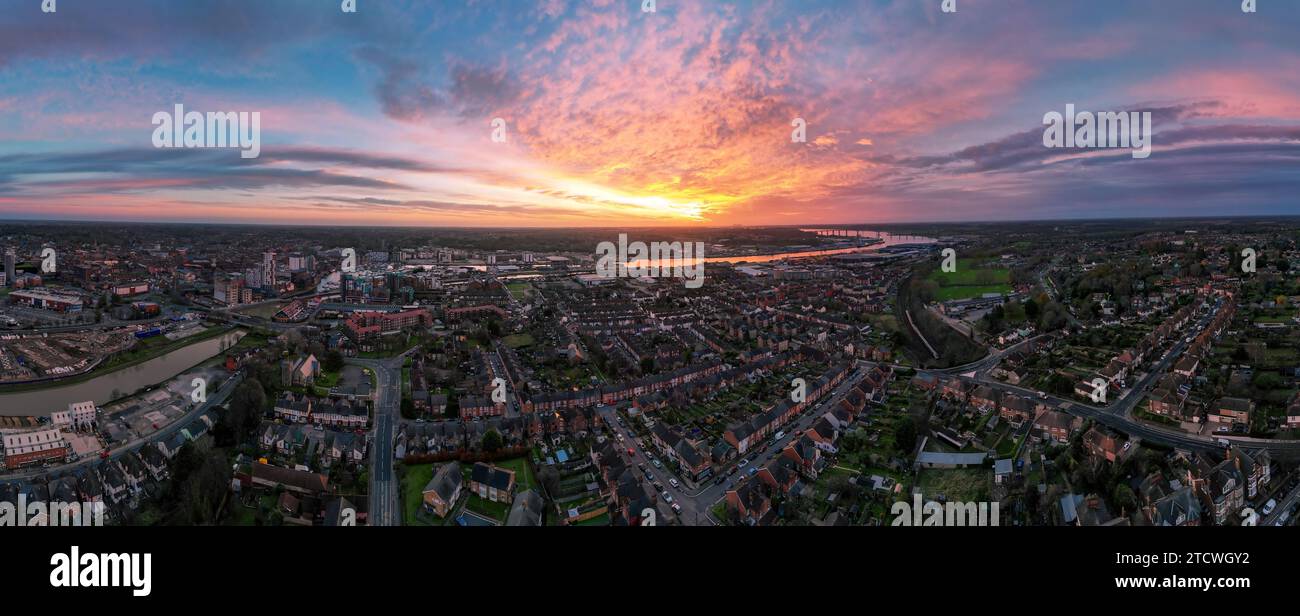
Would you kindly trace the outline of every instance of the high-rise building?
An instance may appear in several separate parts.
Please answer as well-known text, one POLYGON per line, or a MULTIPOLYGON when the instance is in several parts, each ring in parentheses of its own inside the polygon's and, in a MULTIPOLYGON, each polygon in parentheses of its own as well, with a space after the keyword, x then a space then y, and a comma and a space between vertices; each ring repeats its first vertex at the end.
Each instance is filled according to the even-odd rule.
POLYGON ((13 286, 16 275, 16 254, 14 249, 11 247, 6 249, 4 256, 4 268, 6 285, 13 286))
POLYGON ((276 253, 273 251, 266 251, 263 255, 262 273, 261 280, 261 287, 267 289, 274 289, 276 280, 276 266, 275 261, 276 253))

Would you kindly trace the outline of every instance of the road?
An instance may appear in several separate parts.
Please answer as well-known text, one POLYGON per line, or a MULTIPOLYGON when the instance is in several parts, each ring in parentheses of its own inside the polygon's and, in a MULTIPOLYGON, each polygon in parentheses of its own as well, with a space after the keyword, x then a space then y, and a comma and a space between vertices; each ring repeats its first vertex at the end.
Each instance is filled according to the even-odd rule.
MULTIPOLYGON (((162 441, 168 439, 178 431, 188 425, 201 414, 223 403, 243 379, 243 375, 241 371, 229 379, 207 398, 206 402, 193 408, 175 421, 149 435, 135 439, 110 451, 109 459, 114 460, 125 454, 136 450, 145 443, 162 441)), ((66 472, 73 471, 81 467, 98 463, 103 460, 97 455, 80 459, 75 462, 45 469, 37 467, 27 471, 0 476, 0 480, 23 480, 43 475, 55 478, 66 472)))
POLYGON ((394 458, 398 425, 400 420, 401 384, 402 367, 406 357, 404 353, 395 357, 381 360, 375 359, 347 358, 346 363, 371 369, 376 377, 376 383, 370 457, 371 476, 370 481, 370 505, 368 515, 368 524, 374 526, 397 526, 401 524, 400 502, 398 495, 399 485, 394 468, 394 458))
MULTIPOLYGON (((682 509, 680 516, 675 516, 660 495, 659 520, 679 519, 683 525, 697 525, 720 524, 711 517, 710 510, 736 484, 741 483, 751 467, 761 468, 782 450, 794 436, 807 429, 829 409, 834 408, 863 376, 870 364, 859 362, 839 386, 787 424, 779 429, 787 434, 778 444, 769 439, 743 455, 747 463, 722 484, 717 484, 712 476, 694 488, 687 488, 687 484, 665 466, 654 469, 645 452, 630 438, 619 446, 621 454, 631 466, 646 464, 646 470, 654 475, 654 480, 664 485, 682 509), (670 478, 678 479, 679 487, 674 489, 669 483, 670 478), (628 455, 627 448, 632 448, 634 454, 628 455)), ((614 410, 605 406, 601 415, 605 424, 620 432, 631 434, 624 426, 616 422, 614 410)), ((642 478, 649 493, 657 493, 651 482, 642 478)))
MULTIPOLYGON (((968 375, 973 371, 975 376, 960 376, 966 380, 981 383, 1004 392, 1008 392, 1043 401, 1073 415, 1094 420, 1109 427, 1150 442, 1197 451, 1221 451, 1223 447, 1217 439, 1226 439, 1247 447, 1267 450, 1276 460, 1300 460, 1300 440, 1255 439, 1229 435, 1202 436, 1139 421, 1133 418, 1133 411, 1156 381, 1178 360, 1189 345, 1184 337, 1180 337, 1162 359, 1157 362, 1147 374, 1130 388, 1118 399, 1104 406, 1095 406, 1052 395, 1041 395, 1038 391, 1001 382, 988 377, 986 373, 997 363, 1006 351, 992 353, 989 358, 958 368, 942 370, 923 370, 919 372, 940 375, 950 375, 959 370, 968 375)), ((1221 305, 1222 299, 1213 310, 1199 319, 1194 327, 1180 332, 1180 336, 1194 337, 1208 325, 1221 305)))

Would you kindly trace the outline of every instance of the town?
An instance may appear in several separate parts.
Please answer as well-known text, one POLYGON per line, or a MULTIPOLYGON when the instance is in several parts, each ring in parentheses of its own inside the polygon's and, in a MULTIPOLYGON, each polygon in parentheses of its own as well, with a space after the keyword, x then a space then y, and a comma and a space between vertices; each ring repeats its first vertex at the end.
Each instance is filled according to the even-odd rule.
MULTIPOLYGON (((1300 505, 1300 237, 1295 219, 1045 222, 634 230, 648 241, 701 243, 700 286, 598 265, 601 248, 627 230, 470 230, 9 222, 0 231, 4 262, 0 292, 0 503, 81 503, 103 511, 104 524, 375 526, 897 525, 896 503, 921 520, 921 507, 986 513, 1001 526, 1220 526, 1293 524, 1300 505), (42 265, 45 251, 58 255, 55 268, 42 265)), ((52 505, 24 518, 26 525, 78 524, 52 505)))

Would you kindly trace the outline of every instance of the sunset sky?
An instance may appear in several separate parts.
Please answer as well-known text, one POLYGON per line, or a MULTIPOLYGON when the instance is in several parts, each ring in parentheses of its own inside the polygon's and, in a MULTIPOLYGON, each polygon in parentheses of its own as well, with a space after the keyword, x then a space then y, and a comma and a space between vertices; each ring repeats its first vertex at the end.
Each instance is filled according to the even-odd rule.
POLYGON ((942 14, 939 0, 776 1, 657 0, 657 13, 642 13, 640 0, 435 1, 357 0, 357 14, 341 13, 338 0, 58 0, 56 14, 41 13, 40 0, 0 0, 0 218, 376 225, 507 226, 806 224, 1300 213, 1300 1, 1258 0, 1259 13, 1243 14, 1237 0, 958 0, 958 13, 942 14), (1136 160, 1127 152, 1045 149, 1042 116, 1069 104, 1091 111, 1152 111, 1156 124, 1152 157, 1136 160), (156 149, 151 116, 178 103, 192 110, 261 112, 261 157, 243 160, 236 149, 156 149), (807 143, 791 143, 794 118, 807 122, 807 143), (507 143, 493 143, 491 120, 505 119, 507 143))

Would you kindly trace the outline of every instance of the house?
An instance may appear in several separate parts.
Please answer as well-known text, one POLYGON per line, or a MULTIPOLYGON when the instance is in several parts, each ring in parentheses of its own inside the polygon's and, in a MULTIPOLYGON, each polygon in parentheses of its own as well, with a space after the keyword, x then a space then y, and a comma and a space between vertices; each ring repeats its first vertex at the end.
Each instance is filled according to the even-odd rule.
POLYGON ((1071 434, 1078 428, 1080 421, 1069 414, 1053 410, 1043 410, 1034 421, 1033 428, 1037 436, 1045 440, 1055 440, 1062 443, 1068 442, 1071 434))
POLYGON ((997 406, 997 392, 987 385, 978 385, 972 392, 970 396, 970 403, 981 412, 985 413, 990 411, 997 406))
POLYGON ((1148 523, 1154 526, 1199 526, 1202 512, 1201 503, 1190 486, 1184 486, 1156 500, 1142 510, 1148 523))
POLYGON ((271 489, 281 485, 287 491, 314 497, 329 492, 327 479, 325 475, 274 466, 257 462, 252 465, 251 481, 253 485, 271 489))
POLYGON ((506 526, 541 526, 544 505, 543 500, 539 493, 534 488, 519 493, 515 498, 506 521, 506 526))
POLYGON ((770 525, 776 518, 776 512, 761 486, 763 482, 747 481, 726 493, 727 507, 733 519, 742 524, 753 526, 770 525))
POLYGON ((510 503, 513 498, 516 480, 514 471, 498 467, 481 462, 477 462, 472 466, 469 486, 471 492, 486 500, 503 503, 510 503))
POLYGON ((1230 456, 1216 465, 1209 464, 1204 458, 1198 459, 1195 471, 1189 471, 1190 478, 1200 494, 1206 509, 1217 525, 1224 525, 1228 518, 1244 506, 1245 498, 1245 480, 1237 462, 1230 456))
POLYGON ((1296 392, 1291 398, 1287 406, 1285 426, 1290 429, 1300 429, 1300 392, 1296 392))
POLYGON ((440 467, 422 491, 424 505, 440 517, 445 518, 460 496, 462 488, 463 478, 459 462, 452 461, 440 467))
POLYGON ((1231 397, 1222 397, 1212 406, 1208 409, 1206 419, 1211 428, 1220 432, 1232 430, 1238 426, 1249 427, 1251 414, 1255 408, 1253 400, 1231 397))
POLYGON ((283 384, 287 387, 300 386, 311 386, 320 375, 320 363, 314 355, 310 354, 304 357, 286 360, 281 363, 282 371, 281 375, 283 384))
POLYGON ((1262 492, 1262 488, 1271 482, 1271 458, 1267 450, 1259 450, 1252 453, 1239 448, 1233 448, 1229 454, 1230 458, 1241 472, 1245 486, 1245 498, 1253 499, 1262 492))
POLYGON ((1108 461, 1112 463, 1128 455, 1134 449, 1131 442, 1105 428, 1098 426, 1094 426, 1084 433, 1082 439, 1085 450, 1095 459, 1108 461))
POLYGON ((1004 396, 1001 404, 999 408, 999 416, 1005 420, 1014 427, 1018 428, 1026 421, 1030 420, 1034 417, 1036 409, 1036 404, 1027 398, 1009 394, 1004 396))

